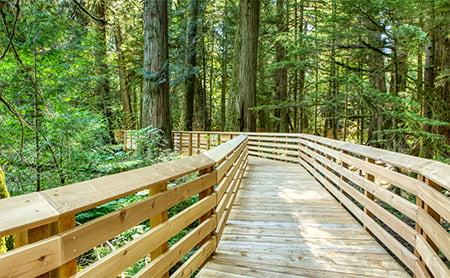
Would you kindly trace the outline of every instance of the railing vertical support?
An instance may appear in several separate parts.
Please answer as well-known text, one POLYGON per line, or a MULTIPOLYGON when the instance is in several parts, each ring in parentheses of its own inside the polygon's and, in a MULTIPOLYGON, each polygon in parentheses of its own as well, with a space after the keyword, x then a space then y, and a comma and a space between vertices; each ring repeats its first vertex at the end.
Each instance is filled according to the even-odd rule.
POLYGON ((197 154, 201 153, 200 152, 201 144, 200 137, 201 139, 200 133, 197 133, 197 154))
POLYGON ((193 137, 192 133, 189 133, 189 137, 188 148, 188 155, 191 156, 192 156, 192 146, 193 148, 192 141, 193 137))
MULTIPOLYGON (((75 215, 68 215, 60 217, 59 221, 44 225, 21 232, 16 234, 15 243, 16 248, 32 243, 42 240, 75 227, 75 215)), ((40 278, 50 278, 69 277, 77 273, 77 267, 76 258, 59 267, 48 272, 38 276, 40 278)), ((44 268, 50 264, 43 258, 41 266, 44 268)), ((45 250, 42 251, 45 253, 45 250)))
POLYGON ((211 139, 211 134, 209 133, 206 134, 207 140, 207 150, 210 150, 211 146, 211 142, 210 137, 211 139))
MULTIPOLYGON (((371 182, 375 182, 375 176, 372 175, 366 172, 365 174, 365 178, 369 181, 371 182)), ((374 195, 365 189, 364 190, 364 195, 371 200, 374 201, 374 195)), ((365 206, 364 209, 364 213, 368 215, 369 217, 373 218, 374 216, 365 206)), ((366 157, 366 162, 371 163, 375 163, 375 160, 370 158, 366 157)), ((368 231, 367 227, 364 224, 364 229, 368 231)))
MULTIPOLYGON (((201 200, 209 196, 215 191, 214 188, 215 185, 212 186, 204 190, 199 193, 199 200, 201 200)), ((205 221, 214 214, 215 209, 213 208, 202 216, 200 217, 199 222, 201 223, 205 221)), ((214 171, 214 166, 200 170, 199 172, 199 176, 201 176, 205 175, 214 171)), ((210 232, 212 233, 206 237, 200 242, 200 246, 204 245, 213 235, 214 232, 210 232)), ((217 204, 217 199, 216 201, 216 206, 217 204)))
MULTIPOLYGON (((150 225, 151 229, 162 223, 163 223, 168 220, 168 211, 163 211, 161 213, 150 218, 150 225)), ((168 250, 168 243, 167 241, 162 243, 159 247, 152 251, 150 255, 152 261, 154 260, 163 253, 168 250)), ((150 196, 152 196, 165 191, 167 190, 167 184, 168 183, 164 182, 160 184, 151 188, 150 191, 150 196)), ((169 273, 168 272, 161 276, 163 278, 167 278, 169 277, 169 273)))
MULTIPOLYGON (((55 222, 50 225, 51 234, 54 235, 66 231, 75 227, 76 223, 75 214, 70 214, 72 215, 67 215, 60 217, 59 221, 55 222)), ((77 273, 77 262, 75 258, 56 269, 50 272, 50 277, 56 277, 54 278, 65 277, 69 277, 77 273)))
MULTIPOLYGON (((430 215, 436 222, 440 223, 440 215, 427 204, 418 196, 416 196, 416 205, 419 207, 424 209, 426 213, 430 215)), ((421 234, 433 250, 437 253, 439 249, 432 241, 420 226, 417 222, 415 226, 416 231, 421 234)), ((440 186, 422 175, 418 175, 417 179, 425 183, 431 187, 437 190, 438 192, 442 190, 441 186, 440 186)), ((420 265, 423 270, 429 271, 425 263, 416 248, 414 248, 414 254, 419 260, 420 265)), ((417 277, 415 274, 413 277, 417 277)))

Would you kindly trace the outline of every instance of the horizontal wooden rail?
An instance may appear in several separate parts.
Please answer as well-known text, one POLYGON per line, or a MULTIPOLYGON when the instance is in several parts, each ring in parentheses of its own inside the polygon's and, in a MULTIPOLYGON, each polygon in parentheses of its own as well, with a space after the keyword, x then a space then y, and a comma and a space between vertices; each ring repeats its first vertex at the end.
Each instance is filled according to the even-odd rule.
MULTIPOLYGON (((306 134, 252 133, 245 133, 248 137, 248 155, 300 164, 305 168, 344 206, 354 215, 367 230, 381 242, 417 277, 449 277, 450 243, 449 225, 450 219, 450 201, 448 194, 450 187, 450 165, 434 161, 379 149, 306 134)), ((242 134, 237 132, 211 132, 197 131, 193 132, 175 131, 173 135, 174 145, 179 152, 192 153, 199 153, 242 134)))
POLYGON ((4 254, 0 254, 0 277, 116 277, 143 258, 149 263, 134 276, 139 277, 168 277, 170 269, 194 249, 194 254, 173 273, 171 277, 188 277, 204 264, 215 250, 244 171, 247 164, 247 136, 238 136, 224 144, 198 155, 66 186, 40 192, 0 200, 0 236, 16 234, 16 248, 4 254), (76 258, 93 248, 150 219, 151 229, 77 273, 76 258), (112 212, 80 225, 76 225, 75 218, 77 214, 118 199, 143 191, 150 190, 147 197, 123 208, 112 212), (167 218, 167 213, 170 208, 198 194, 199 201, 171 217, 167 218), (195 228, 172 246, 168 246, 168 241, 188 226, 195 228), (197 177, 174 187, 168 186, 168 182, 197 173, 197 177))

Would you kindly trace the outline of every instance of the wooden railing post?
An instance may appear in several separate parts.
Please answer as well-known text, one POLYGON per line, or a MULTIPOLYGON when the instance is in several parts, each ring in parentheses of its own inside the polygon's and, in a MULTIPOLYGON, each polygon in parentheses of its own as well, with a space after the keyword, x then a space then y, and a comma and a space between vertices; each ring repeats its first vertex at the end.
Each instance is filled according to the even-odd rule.
MULTIPOLYGON (((163 211, 161 213, 150 218, 150 225, 151 229, 168 220, 168 211, 163 211)), ((163 253, 168 250, 168 241, 164 242, 157 248, 150 253, 150 256, 152 261, 154 260, 163 253)), ((164 182, 160 184, 151 188, 150 191, 150 196, 152 196, 165 191, 167 190, 167 184, 168 183, 164 182)), ((161 276, 163 278, 167 278, 169 277, 169 273, 168 272, 161 276)))
MULTIPOLYGON (((375 176, 372 175, 366 172, 365 174, 365 178, 371 182, 375 182, 375 176)), ((374 201, 374 195, 365 189, 364 190, 364 195, 371 200, 374 201)), ((364 213, 368 215, 371 218, 375 217, 374 216, 365 206, 364 209, 364 213)), ((370 158, 366 157, 366 162, 371 163, 375 163, 375 160, 370 158)), ((368 229, 365 224, 364 227, 364 229, 368 231, 368 229)))
POLYGON ((211 141, 210 140, 211 134, 209 133, 206 134, 207 140, 207 147, 206 145, 208 151, 209 149, 210 151, 211 145, 211 141))
MULTIPOLYGON (((212 186, 204 190, 199 193, 199 200, 201 200, 209 196, 215 191, 214 188, 215 185, 212 186)), ((210 217, 213 215, 215 209, 213 207, 211 210, 207 212, 202 216, 200 217, 199 222, 201 223, 205 221, 210 217)), ((214 166, 200 170, 199 172, 199 176, 201 176, 205 175, 214 171, 214 166)), ((213 233, 213 231, 209 236, 205 237, 205 239, 201 241, 200 246, 207 242, 211 237, 212 237, 213 233)), ((216 204, 217 206, 217 202, 216 200, 216 204)))
MULTIPOLYGON (((15 248, 27 245, 47 238, 53 235, 55 235, 75 227, 75 215, 69 215, 65 216, 61 216, 59 221, 44 225, 21 232, 16 234, 15 241, 15 248)), ((38 276, 40 278, 52 278, 69 277, 77 273, 77 263, 75 258, 61 266, 48 272, 38 276)), ((42 267, 45 267, 50 264, 46 261, 46 256, 42 256, 42 267)), ((43 253, 45 254, 46 250, 44 248, 43 253)))
MULTIPOLYGON (((70 214, 72 215, 67 215, 60 217, 59 221, 55 222, 50 225, 51 234, 54 235, 66 231, 75 227, 76 223, 75 214, 70 214)), ((74 259, 54 270, 50 272, 50 277, 60 278, 61 277, 69 277, 77 273, 77 263, 76 259, 74 259)))
MULTIPOLYGON (((425 212, 431 216, 438 224, 441 218, 439 214, 425 203, 419 196, 416 196, 416 205, 421 208, 425 210, 425 212)), ((418 223, 416 223, 415 226, 416 231, 423 236, 432 249, 438 254, 439 249, 433 242, 418 223)), ((418 175, 417 179, 425 183, 431 187, 437 190, 438 192, 442 190, 441 186, 440 186, 422 175, 418 175)), ((416 248, 414 248, 414 252, 415 256, 419 259, 419 263, 421 264, 422 269, 428 270, 424 261, 420 254, 416 248)), ((415 274, 413 277, 417 277, 415 274)))
POLYGON ((192 133, 189 133, 189 137, 188 148, 188 155, 191 156, 192 156, 192 148, 193 146, 192 141, 193 137, 192 139, 193 136, 192 133))
POLYGON ((201 153, 200 152, 201 144, 200 137, 201 139, 200 133, 197 133, 197 154, 201 153))

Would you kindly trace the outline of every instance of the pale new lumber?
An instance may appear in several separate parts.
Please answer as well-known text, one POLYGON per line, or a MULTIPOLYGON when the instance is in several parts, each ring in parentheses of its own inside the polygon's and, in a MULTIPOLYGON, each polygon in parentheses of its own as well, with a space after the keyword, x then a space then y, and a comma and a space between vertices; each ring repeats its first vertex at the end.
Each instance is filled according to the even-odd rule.
MULTIPOLYGON (((261 147, 249 146, 249 149, 253 151, 257 151, 259 152, 261 151, 265 153, 269 153, 282 156, 283 157, 288 156, 286 155, 296 156, 298 155, 298 151, 297 150, 295 151, 283 149, 271 148, 261 147)), ((298 146, 296 145, 295 145, 296 147, 298 146)))
POLYGON ((155 195, 124 208, 113 212, 88 222, 60 235, 62 237, 64 245, 64 261, 74 258, 113 237, 152 217, 189 198, 214 184, 215 177, 215 173, 213 172, 162 193, 155 195))
POLYGON ((12 234, 25 229, 29 229, 40 226, 44 224, 54 222, 58 220, 59 215, 68 214, 74 214, 92 208, 96 206, 140 191, 160 182, 168 181, 202 169, 213 166, 216 162, 203 155, 199 155, 195 157, 188 157, 178 160, 112 175, 70 185, 35 193, 0 200, 1 208, 0 213, 0 236, 12 234))
POLYGON ((450 259, 450 234, 437 222, 423 209, 419 207, 418 211, 417 222, 426 234, 446 257, 450 259))
POLYGON ((417 173, 429 178, 441 186, 450 191, 450 183, 447 174, 450 170, 450 165, 439 162, 421 158, 399 153, 392 152, 371 147, 354 144, 311 135, 301 134, 300 137, 338 148, 377 160, 383 161, 388 163, 417 173))
MULTIPOLYGON (((304 152, 324 164, 330 167, 334 170, 338 172, 354 182, 372 194, 377 198, 387 203, 401 212, 410 218, 416 220, 417 211, 417 207, 416 205, 380 186, 360 176, 336 163, 329 160, 308 149, 304 149, 304 152)), ((329 179, 332 174, 330 173, 329 179)), ((315 165, 319 165, 316 162, 315 165)))
POLYGON ((35 277, 48 272, 62 265, 61 240, 59 237, 54 236, 40 241, 34 244, 21 247, 0 255, 0 277, 22 277, 24 278, 35 277))
POLYGON ((433 249, 429 245, 423 237, 422 235, 418 235, 416 241, 417 241, 416 248, 419 253, 420 253, 421 257, 425 263, 425 264, 434 276, 436 278, 446 278, 450 277, 450 271, 446 265, 442 261, 433 249))
MULTIPOLYGON (((310 165, 302 162, 305 168, 306 168, 339 200, 344 204, 347 209, 348 209, 379 239, 407 266, 416 273, 418 270, 416 264, 417 259, 410 251, 397 241, 394 237, 389 234, 381 227, 370 217, 366 214, 357 206, 352 202, 349 199, 327 180, 320 175, 316 170, 313 170, 310 165)), ((312 163, 311 158, 303 157, 310 163, 312 163)))
MULTIPOLYGON (((298 258, 295 256, 287 256, 274 253, 270 255, 270 261, 264 258, 270 254, 260 254, 251 251, 246 253, 234 252, 227 252, 234 255, 227 255, 220 252, 213 257, 213 262, 231 266, 236 265, 245 266, 249 271, 254 270, 262 270, 300 275, 308 277, 340 277, 344 278, 349 277, 374 277, 385 278, 389 277, 404 278, 409 278, 410 276, 402 270, 398 270, 398 265, 393 269, 389 269, 389 266, 384 265, 380 266, 380 262, 372 261, 365 263, 364 259, 361 259, 362 265, 348 265, 348 262, 331 260, 328 258, 323 261, 307 254, 298 258), (237 261, 242 262, 237 265, 237 261)), ((267 277, 272 277, 269 273, 267 277)))
MULTIPOLYGON (((225 197, 220 200, 216 208, 216 213, 218 216, 218 226, 216 230, 216 234, 218 235, 218 239, 219 241, 224 227, 228 218, 229 213, 234 202, 235 197, 239 188, 244 171, 245 168, 242 168, 242 162, 234 167, 238 170, 237 175, 233 175, 233 179, 231 185, 227 189, 224 195, 225 197)), ((247 158, 246 157, 243 153, 243 158, 247 158)), ((245 159, 241 161, 246 161, 245 159)))
POLYGON ((444 219, 448 222, 450 222, 450 199, 432 187, 424 183, 421 183, 418 188, 418 197, 430 207, 438 213, 444 219))
POLYGON ((246 144, 241 144, 235 151, 234 153, 230 155, 224 163, 223 163, 216 169, 217 173, 217 180, 220 181, 234 163, 240 156, 242 152, 247 146, 246 144))
MULTIPOLYGON (((51 233, 52 235, 61 233, 74 228, 76 224, 76 220, 75 215, 67 215, 60 217, 59 221, 55 222, 50 225, 51 233)), ((51 271, 50 276, 53 277, 69 277, 77 272, 77 262, 75 258, 71 260, 66 260, 63 256, 62 261, 63 265, 59 266, 56 270, 51 271)), ((62 241, 62 250, 64 247, 64 241, 62 241)))
POLYGON ((196 277, 227 277, 231 273, 245 277, 343 277, 390 277, 408 277, 407 273, 363 230, 349 214, 345 217, 341 217, 332 210, 326 210, 321 218, 319 212, 325 206, 329 206, 336 210, 345 211, 312 177, 299 167, 295 165, 260 159, 251 158, 237 196, 225 227, 216 253, 196 277), (328 265, 339 257, 339 264, 332 270, 319 270, 317 264, 328 265), (223 271, 216 273, 210 271, 221 265, 223 271), (235 252, 224 260, 223 254, 235 252), (249 258, 253 255, 258 256, 254 260, 249 258), (365 267, 372 262, 374 267, 365 267), (304 265, 296 265, 297 260, 304 265), (312 209, 312 214, 305 211, 312 209), (315 260, 320 255, 320 260, 315 260))
POLYGON ((232 153, 235 148, 241 144, 246 141, 246 137, 242 135, 237 137, 236 137, 229 141, 216 147, 213 149, 204 153, 203 154, 217 163, 221 163, 230 153, 232 153))
POLYGON ((417 180, 400 173, 398 173, 386 168, 363 160, 341 152, 330 149, 308 141, 302 140, 301 142, 312 149, 319 150, 330 155, 335 158, 346 163, 354 166, 362 170, 367 173, 379 178, 380 179, 391 183, 417 196, 417 188, 421 182, 417 180))
POLYGON ((171 278, 188 278, 192 276, 198 268, 200 268, 210 257, 214 252, 216 248, 216 239, 214 236, 210 239, 202 246, 179 268, 171 275, 171 278))
POLYGON ((32 194, 22 195, 0 200, 0 237, 37 227, 53 222, 57 221, 59 214, 47 201, 41 193, 30 193, 32 194))
POLYGON ((213 215, 181 239, 175 244, 150 263, 150 264, 139 271, 139 272, 133 276, 137 278, 142 277, 161 277, 165 273, 181 259, 191 250, 197 245, 207 236, 212 232, 216 224, 216 217, 213 215))
POLYGON ((151 251, 159 247, 161 243, 168 240, 201 216, 207 211, 214 207, 216 203, 216 197, 214 193, 211 196, 207 197, 156 227, 123 247, 117 249, 99 261, 89 267, 78 273, 74 277, 114 277, 125 270, 140 259, 144 257, 151 251))
POLYGON ((119 198, 141 191, 159 183, 169 181, 193 172, 212 166, 216 163, 202 154, 197 156, 184 158, 125 172, 87 181, 44 191, 41 193, 47 195, 47 199, 61 214, 69 212, 76 213, 119 198))
POLYGON ((236 173, 243 162, 247 160, 247 152, 245 151, 243 152, 242 152, 239 158, 239 159, 233 167, 234 168, 231 168, 229 173, 227 173, 227 176, 223 179, 222 180, 217 189, 218 202, 220 203, 221 200, 225 192, 229 186, 236 174, 236 173))
MULTIPOLYGON (((393 230, 409 243, 415 246, 415 239, 417 232, 412 228, 401 220, 387 211, 371 199, 366 196, 354 188, 343 180, 336 177, 331 172, 324 168, 317 165, 315 166, 328 177, 336 184, 340 186, 344 191, 366 208, 374 215, 385 223, 393 230)), ((375 192, 374 196, 378 198, 375 192)))

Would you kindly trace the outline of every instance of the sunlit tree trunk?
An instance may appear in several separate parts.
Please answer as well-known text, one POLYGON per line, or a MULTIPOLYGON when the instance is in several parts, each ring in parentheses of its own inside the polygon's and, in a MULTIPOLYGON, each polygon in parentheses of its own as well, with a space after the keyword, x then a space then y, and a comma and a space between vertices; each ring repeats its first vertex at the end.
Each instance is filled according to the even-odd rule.
POLYGON ((240 0, 240 33, 241 39, 240 46, 239 65, 238 88, 240 99, 240 131, 256 131, 256 113, 250 109, 256 106, 256 81, 258 49, 259 18, 260 12, 260 0, 240 0))
POLYGON ((142 120, 141 127, 151 126, 163 130, 166 139, 171 143, 171 122, 169 96, 169 72, 168 49, 168 3, 164 0, 144 0, 144 81, 142 111, 142 120))

